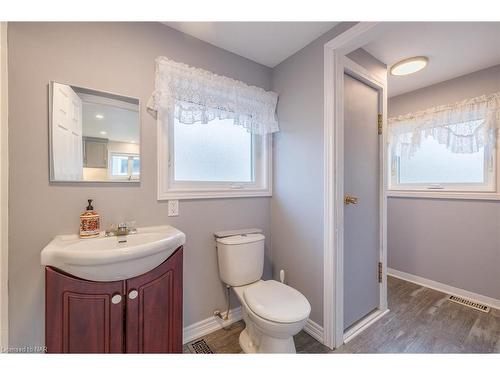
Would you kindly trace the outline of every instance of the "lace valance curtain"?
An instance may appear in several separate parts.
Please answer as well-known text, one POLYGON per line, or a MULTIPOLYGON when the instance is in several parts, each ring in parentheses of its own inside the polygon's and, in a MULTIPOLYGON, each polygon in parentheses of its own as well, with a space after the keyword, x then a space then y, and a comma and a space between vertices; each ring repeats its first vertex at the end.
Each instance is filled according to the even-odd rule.
POLYGON ((389 131, 389 141, 391 145, 393 154, 397 156, 412 156, 418 149, 422 140, 431 135, 439 144, 444 144, 452 153, 472 153, 478 151, 482 147, 495 148, 497 130, 500 124, 500 92, 494 94, 481 96, 469 99, 450 105, 441 106, 399 116, 388 119, 389 131))
MULTIPOLYGON (((277 94, 227 77, 217 75, 211 72, 169 60, 165 57, 159 57, 156 61, 156 75, 155 90, 148 104, 148 109, 155 112, 166 111, 180 122, 186 124, 191 124, 198 122, 204 124, 214 119, 232 119, 235 125, 241 125, 253 134, 267 134, 279 131, 278 122, 276 115, 277 94)), ((157 114, 158 118, 164 118, 164 116, 157 114)))

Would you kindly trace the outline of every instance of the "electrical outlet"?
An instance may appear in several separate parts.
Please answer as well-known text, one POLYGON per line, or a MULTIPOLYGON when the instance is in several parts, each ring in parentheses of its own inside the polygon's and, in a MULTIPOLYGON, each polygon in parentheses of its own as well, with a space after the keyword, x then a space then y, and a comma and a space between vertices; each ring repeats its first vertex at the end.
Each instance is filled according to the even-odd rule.
POLYGON ((179 207, 178 200, 169 200, 168 203, 168 216, 178 216, 179 214, 179 207))

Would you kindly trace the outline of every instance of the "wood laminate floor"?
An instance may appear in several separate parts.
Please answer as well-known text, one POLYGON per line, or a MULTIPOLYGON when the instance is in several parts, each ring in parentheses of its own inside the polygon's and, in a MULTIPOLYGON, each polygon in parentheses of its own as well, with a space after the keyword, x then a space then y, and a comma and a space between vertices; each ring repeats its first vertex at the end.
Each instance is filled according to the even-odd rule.
MULTIPOLYGON (((390 312, 346 344, 333 351, 324 346, 303 331, 294 337, 297 353, 500 353, 500 310, 492 309, 487 314, 447 300, 447 296, 443 293, 389 276, 388 281, 388 301, 390 312)), ((202 337, 214 353, 242 353, 238 341, 239 335, 246 325, 241 321, 234 324, 228 329, 222 329, 202 337)), ((191 353, 189 345, 184 345, 184 353, 191 353)))

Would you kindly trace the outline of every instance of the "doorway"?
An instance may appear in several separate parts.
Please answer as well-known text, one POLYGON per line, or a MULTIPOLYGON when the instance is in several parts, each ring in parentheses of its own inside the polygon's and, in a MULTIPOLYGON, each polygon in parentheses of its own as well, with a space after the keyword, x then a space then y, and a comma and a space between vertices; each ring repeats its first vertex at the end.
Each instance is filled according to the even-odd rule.
POLYGON ((386 140, 387 77, 383 73, 373 72, 350 59, 346 56, 361 47, 384 31, 387 26, 381 23, 361 22, 334 38, 324 46, 324 138, 325 154, 324 177, 324 300, 323 343, 330 348, 336 348, 349 341, 388 312, 387 306, 386 225, 387 215, 386 198, 387 176, 386 149, 384 145, 386 140), (370 98, 363 114, 357 113, 356 105, 360 105, 358 91, 370 98), (352 108, 344 108, 345 97, 352 108), (358 204, 349 199, 349 204, 345 204, 346 194, 358 204), (362 116, 370 117, 369 124, 362 116), (369 127, 371 135, 364 135, 369 127), (368 142, 369 148, 364 147, 363 142, 368 142), (346 128, 355 121, 356 125, 346 128), (359 132, 363 133, 362 137, 357 136, 359 132), (348 174, 354 169, 356 173, 348 174), (383 134, 378 134, 379 128, 383 134), (353 91, 352 98, 349 90, 353 91))

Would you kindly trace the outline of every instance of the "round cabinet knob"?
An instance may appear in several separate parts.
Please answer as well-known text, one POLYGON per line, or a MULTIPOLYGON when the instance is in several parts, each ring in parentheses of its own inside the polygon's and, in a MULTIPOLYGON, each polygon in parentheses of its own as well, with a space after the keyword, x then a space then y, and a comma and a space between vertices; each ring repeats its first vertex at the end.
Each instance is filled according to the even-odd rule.
POLYGON ((112 297, 111 302, 114 304, 119 304, 121 302, 122 298, 123 297, 119 294, 114 294, 112 297))
POLYGON ((138 294, 138 291, 134 289, 130 291, 128 295, 129 299, 133 300, 133 299, 137 298, 138 294))

